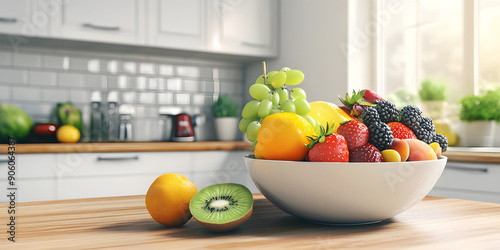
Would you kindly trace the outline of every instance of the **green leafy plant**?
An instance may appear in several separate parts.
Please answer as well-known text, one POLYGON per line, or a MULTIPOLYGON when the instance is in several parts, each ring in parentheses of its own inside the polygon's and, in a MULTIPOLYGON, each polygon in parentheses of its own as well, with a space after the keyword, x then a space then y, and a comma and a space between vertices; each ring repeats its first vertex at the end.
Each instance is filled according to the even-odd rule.
POLYGON ((489 91, 484 95, 477 96, 471 95, 465 97, 460 101, 462 106, 460 112, 460 119, 466 121, 479 121, 486 120, 484 121, 495 120, 500 121, 500 96, 497 92, 493 91, 489 91))
POLYGON ((447 87, 446 83, 433 81, 429 79, 427 79, 421 83, 421 88, 419 92, 419 96, 422 101, 442 101, 446 100, 447 96, 446 91, 447 87))
POLYGON ((214 105, 214 110, 216 118, 217 117, 238 117, 238 108, 234 101, 226 96, 228 95, 220 95, 217 101, 214 105))

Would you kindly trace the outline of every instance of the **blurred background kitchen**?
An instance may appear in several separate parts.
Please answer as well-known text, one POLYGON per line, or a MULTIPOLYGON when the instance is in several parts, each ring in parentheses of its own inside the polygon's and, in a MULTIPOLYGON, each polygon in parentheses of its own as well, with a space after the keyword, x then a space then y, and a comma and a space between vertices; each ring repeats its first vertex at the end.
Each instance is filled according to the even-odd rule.
MULTIPOLYGON (((285 1, 273 0, 105 0, 0 0, 0 103, 9 103, 23 110, 35 123, 58 123, 58 104, 70 102, 80 111, 83 120, 81 142, 133 141, 152 142, 175 140, 173 120, 185 119, 194 132, 178 140, 213 141, 222 140, 243 141, 245 136, 238 130, 232 139, 217 138, 214 105, 223 94, 237 104, 237 114, 250 98, 247 89, 262 72, 262 61, 266 61, 268 70, 278 70, 285 66, 304 71, 305 81, 299 86, 306 91, 309 102, 322 100, 341 105, 337 97, 355 89, 370 88, 399 105, 414 104, 421 106, 426 115, 434 119, 438 132, 447 135, 451 146, 480 147, 489 152, 497 152, 500 145, 500 111, 499 107, 500 65, 500 0, 334 0, 289 0, 285 1), (92 137, 93 106, 98 104, 104 115, 102 119, 109 121, 110 102, 114 104, 115 137, 103 134, 101 139, 92 137), (474 123, 481 127, 467 128, 474 123)), ((499 194, 493 197, 500 201, 499 194)))

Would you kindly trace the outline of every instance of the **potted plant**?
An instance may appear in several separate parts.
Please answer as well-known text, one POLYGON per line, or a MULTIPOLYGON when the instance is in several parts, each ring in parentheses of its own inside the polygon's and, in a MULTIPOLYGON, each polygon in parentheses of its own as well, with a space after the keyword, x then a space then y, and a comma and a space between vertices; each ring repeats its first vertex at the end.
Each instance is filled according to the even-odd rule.
POLYGON ((460 120, 462 120, 464 135, 463 141, 465 146, 493 146, 494 142, 495 123, 495 119, 499 119, 500 108, 498 95, 491 90, 484 95, 477 96, 471 95, 464 97, 461 101, 460 120))
POLYGON ((447 87, 445 83, 441 82, 433 81, 429 79, 425 79, 421 84, 421 88, 419 91, 419 96, 421 100, 424 107, 424 110, 431 119, 438 119, 443 117, 443 113, 446 103, 445 101, 447 97, 446 91, 447 87))
POLYGON ((237 130, 238 126, 238 107, 232 99, 229 99, 227 95, 220 95, 217 101, 214 105, 215 121, 216 130, 218 139, 222 141, 232 141, 236 140, 238 132, 237 130))

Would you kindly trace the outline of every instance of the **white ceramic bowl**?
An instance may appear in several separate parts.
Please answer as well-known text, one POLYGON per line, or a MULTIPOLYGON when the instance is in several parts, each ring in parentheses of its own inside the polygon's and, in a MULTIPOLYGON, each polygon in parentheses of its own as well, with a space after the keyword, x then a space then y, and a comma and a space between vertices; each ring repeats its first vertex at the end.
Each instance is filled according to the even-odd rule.
POLYGON ((247 168, 256 186, 267 199, 282 210, 288 213, 316 223, 333 224, 349 224, 372 223, 393 217, 415 205, 429 193, 439 178, 446 164, 447 158, 442 156, 438 160, 428 161, 368 163, 333 163, 265 160, 257 159, 247 155, 244 159, 247 168))

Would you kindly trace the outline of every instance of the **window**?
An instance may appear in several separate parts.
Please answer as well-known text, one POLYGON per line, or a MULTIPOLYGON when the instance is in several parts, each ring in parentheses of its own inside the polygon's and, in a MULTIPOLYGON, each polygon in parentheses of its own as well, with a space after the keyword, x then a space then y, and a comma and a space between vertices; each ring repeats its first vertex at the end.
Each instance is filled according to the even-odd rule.
POLYGON ((388 95, 401 88, 408 90, 416 94, 422 81, 429 79, 446 83, 448 87, 448 103, 456 103, 464 96, 500 87, 500 0, 379 0, 371 7, 379 25, 372 56, 373 75, 377 80, 376 87, 383 95, 388 95), (382 11, 395 2, 400 5, 400 11, 390 16, 390 20, 380 21, 382 11))

